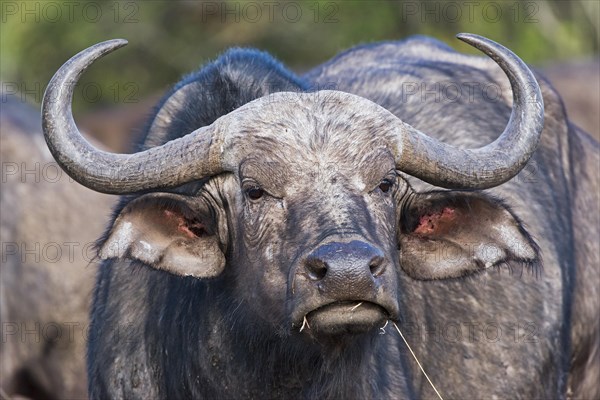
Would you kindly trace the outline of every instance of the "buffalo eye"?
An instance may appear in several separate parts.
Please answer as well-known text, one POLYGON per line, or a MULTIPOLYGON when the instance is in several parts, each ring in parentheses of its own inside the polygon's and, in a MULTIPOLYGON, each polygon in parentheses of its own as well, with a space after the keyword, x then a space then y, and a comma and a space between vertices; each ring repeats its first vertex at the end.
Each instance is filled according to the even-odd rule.
POLYGON ((247 190, 247 196, 252 200, 257 200, 264 196, 264 190, 260 188, 256 187, 254 187, 247 190))
POLYGON ((379 189, 384 193, 385 193, 389 192, 393 185, 393 184, 394 183, 387 179, 384 179, 379 185, 379 189))

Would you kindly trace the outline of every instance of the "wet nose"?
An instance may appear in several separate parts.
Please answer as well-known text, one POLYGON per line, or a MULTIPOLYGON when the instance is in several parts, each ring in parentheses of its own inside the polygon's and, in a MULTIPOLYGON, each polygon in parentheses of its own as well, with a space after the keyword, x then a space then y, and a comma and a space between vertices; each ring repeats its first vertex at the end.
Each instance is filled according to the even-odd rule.
POLYGON ((376 278, 384 272, 386 263, 383 252, 373 245, 360 241, 353 241, 348 243, 332 242, 319 246, 306 258, 305 265, 308 275, 313 281, 318 282, 319 288, 327 292, 329 296, 337 298, 359 298, 375 289, 376 285, 376 278))

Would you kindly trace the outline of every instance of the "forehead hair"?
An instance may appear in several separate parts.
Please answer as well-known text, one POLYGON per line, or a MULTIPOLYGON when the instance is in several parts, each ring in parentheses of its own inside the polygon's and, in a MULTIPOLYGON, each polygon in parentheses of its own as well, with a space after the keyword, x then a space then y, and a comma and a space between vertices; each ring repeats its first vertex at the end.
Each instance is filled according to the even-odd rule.
POLYGON ((338 174, 341 178, 360 175, 368 180, 379 179, 393 168, 394 160, 389 144, 394 127, 387 112, 379 107, 373 107, 373 103, 361 101, 355 97, 332 96, 330 92, 298 93, 288 92, 266 97, 260 103, 247 108, 243 113, 252 116, 237 127, 237 140, 243 140, 243 136, 251 133, 254 139, 248 146, 248 156, 241 162, 239 172, 241 176, 257 176, 269 177, 282 183, 291 180, 314 179, 315 175, 333 177, 338 174))

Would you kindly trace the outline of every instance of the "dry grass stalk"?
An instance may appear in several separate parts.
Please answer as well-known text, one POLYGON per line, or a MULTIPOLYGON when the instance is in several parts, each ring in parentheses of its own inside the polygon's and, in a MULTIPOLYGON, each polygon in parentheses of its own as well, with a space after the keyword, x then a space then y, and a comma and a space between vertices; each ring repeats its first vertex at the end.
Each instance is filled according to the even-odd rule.
POLYGON ((426 373, 421 364, 417 358, 415 354, 398 327, 395 322, 391 321, 398 332, 409 350, 419 367, 429 383, 439 398, 440 400, 444 400, 440 394, 426 373))

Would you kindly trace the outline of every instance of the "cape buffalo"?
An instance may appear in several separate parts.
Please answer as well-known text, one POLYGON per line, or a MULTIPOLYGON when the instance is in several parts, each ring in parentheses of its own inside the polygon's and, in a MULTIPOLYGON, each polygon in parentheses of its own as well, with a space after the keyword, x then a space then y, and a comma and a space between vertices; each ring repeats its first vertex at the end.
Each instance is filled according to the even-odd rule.
POLYGON ((88 359, 91 398, 359 398, 432 398, 436 395, 392 325, 398 325, 442 398, 554 398, 598 396, 598 174, 598 143, 570 125, 558 95, 546 81, 538 82, 524 63, 506 48, 480 36, 464 34, 458 37, 489 55, 489 59, 462 55, 436 41, 420 37, 356 47, 299 77, 264 53, 236 48, 179 82, 157 105, 139 152, 129 155, 100 152, 83 139, 71 115, 72 90, 79 77, 96 59, 126 44, 122 39, 100 43, 76 55, 57 72, 46 91, 42 114, 46 140, 57 161, 75 180, 97 191, 124 195, 98 250, 104 261, 95 288, 88 359))
POLYGON ((110 196, 94 192, 73 181, 59 168, 48 150, 43 137, 39 112, 16 95, 2 93, 0 120, 0 130, 2 170, 0 198, 0 226, 1 248, 0 277, 0 313, 2 340, 0 344, 0 382, 1 396, 24 396, 37 399, 81 399, 87 397, 87 386, 85 370, 85 354, 89 308, 96 270, 94 244, 104 227, 104 218, 109 216, 114 199, 110 196))

